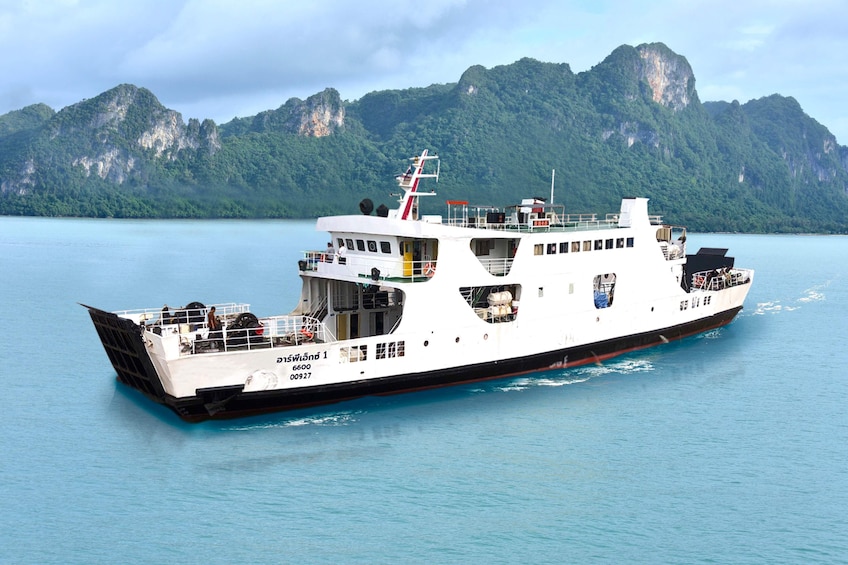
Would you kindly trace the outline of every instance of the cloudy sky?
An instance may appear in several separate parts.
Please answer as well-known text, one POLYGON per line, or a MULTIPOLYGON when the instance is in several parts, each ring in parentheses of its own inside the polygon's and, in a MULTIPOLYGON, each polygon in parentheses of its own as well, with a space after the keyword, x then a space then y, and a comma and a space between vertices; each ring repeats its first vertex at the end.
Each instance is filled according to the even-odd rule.
POLYGON ((289 97, 305 98, 327 87, 335 87, 344 99, 355 100, 369 91, 456 82, 465 69, 477 63, 489 68, 529 57, 547 62, 568 63, 574 72, 588 70, 620 46, 661 41, 692 64, 700 100, 746 101, 775 93, 796 98, 806 113, 827 127, 842 144, 848 144, 848 8, 846 0, 392 0, 25 0, 0 0, 0 114, 42 101, 57 110, 126 82, 150 89, 166 107, 182 112, 183 118, 212 118, 218 123, 281 106, 289 97))

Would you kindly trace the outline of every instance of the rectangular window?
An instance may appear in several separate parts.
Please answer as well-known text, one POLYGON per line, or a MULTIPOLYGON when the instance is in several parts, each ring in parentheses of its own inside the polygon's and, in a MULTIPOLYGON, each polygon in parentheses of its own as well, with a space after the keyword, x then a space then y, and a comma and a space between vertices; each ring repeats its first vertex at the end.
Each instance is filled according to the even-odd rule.
POLYGON ((397 344, 397 356, 399 357, 403 357, 405 353, 405 341, 398 341, 397 344))
POLYGON ((367 245, 368 243, 368 251, 374 253, 378 252, 377 251, 377 246, 376 241, 372 240, 368 240, 367 245))
POLYGON ((358 239, 356 241, 356 247, 358 251, 365 251, 365 245, 364 240, 358 239))
POLYGON ((633 248, 634 246, 634 238, 632 237, 628 237, 626 240, 626 247, 629 248, 633 248))
POLYGON ((618 238, 616 241, 616 248, 624 248, 624 238, 618 238))
POLYGON ((592 249, 592 245, 591 241, 587 240, 583 242, 583 250, 584 252, 593 250, 592 249))
POLYGON ((342 360, 346 360, 348 362, 355 362, 367 360, 367 345, 360 346, 342 347, 340 350, 342 360))
POLYGON ((346 238, 346 245, 348 249, 354 249, 354 243, 352 239, 348 238, 347 240, 346 238))
POLYGON ((605 249, 613 249, 613 239, 610 238, 610 239, 605 240, 605 249))
POLYGON ((556 254, 557 247, 555 243, 551 243, 547 244, 547 254, 556 254))
POLYGON ((534 255, 543 255, 543 244, 535 244, 534 247, 534 255))
POLYGON ((559 252, 562 253, 568 253, 568 242, 560 242, 559 245, 559 252))
POLYGON ((390 254, 391 252, 391 246, 390 242, 386 241, 381 241, 380 244, 381 252, 385 254, 390 254))
POLYGON ((603 240, 599 239, 594 241, 594 250, 602 250, 603 248, 603 240))
POLYGON ((575 253, 580 252, 580 243, 579 241, 575 241, 571 243, 571 252, 575 253))
POLYGON ((376 346, 376 351, 375 355, 376 359, 385 359, 386 357, 386 344, 384 343, 378 343, 376 346))

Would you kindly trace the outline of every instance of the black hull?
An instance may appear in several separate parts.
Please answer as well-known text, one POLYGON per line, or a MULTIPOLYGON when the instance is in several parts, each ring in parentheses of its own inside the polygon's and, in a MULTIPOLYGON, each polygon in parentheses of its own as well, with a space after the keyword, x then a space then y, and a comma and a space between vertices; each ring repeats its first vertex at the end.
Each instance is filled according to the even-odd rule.
POLYGON ((195 397, 177 399, 165 393, 146 352, 139 326, 114 314, 86 306, 120 382, 138 390, 153 400, 172 408, 184 421, 195 422, 211 419, 225 419, 338 402, 371 395, 391 394, 459 384, 563 367, 571 367, 607 359, 627 352, 650 347, 696 334, 728 324, 742 308, 738 307, 709 317, 681 325, 595 343, 589 345, 564 349, 518 358, 438 370, 425 373, 413 373, 346 383, 276 391, 242 392, 242 386, 198 390, 195 397))

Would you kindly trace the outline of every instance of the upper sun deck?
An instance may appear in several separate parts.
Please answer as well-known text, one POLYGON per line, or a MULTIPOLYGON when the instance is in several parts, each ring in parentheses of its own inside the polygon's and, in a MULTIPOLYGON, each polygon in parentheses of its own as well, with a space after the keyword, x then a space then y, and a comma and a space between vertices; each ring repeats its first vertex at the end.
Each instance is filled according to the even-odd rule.
POLYGON ((678 260, 685 256, 685 231, 663 224, 661 216, 648 214, 648 198, 623 198, 618 213, 607 213, 602 219, 596 214, 566 213, 563 204, 552 204, 538 197, 523 200, 518 204, 503 208, 469 205, 468 201, 448 200, 446 215, 420 215, 418 205, 420 196, 434 196, 436 192, 418 192, 418 181, 423 178, 438 178, 438 173, 424 174, 424 166, 439 158, 424 151, 398 180, 402 192, 398 208, 390 210, 382 204, 373 216, 373 203, 367 198, 360 203, 361 214, 318 218, 316 229, 331 233, 328 249, 305 251, 299 266, 300 271, 315 276, 351 280, 367 279, 418 282, 429 280, 440 261, 440 249, 460 250, 468 247, 491 275, 502 276, 509 274, 514 258, 523 254, 518 251, 530 246, 535 256, 545 249, 547 254, 569 250, 574 252, 633 248, 635 240, 652 241, 661 248, 666 260, 678 260), (630 233, 602 233, 628 229, 630 233), (583 237, 580 232, 593 232, 583 237))
MULTIPOLYGON (((506 231, 511 232, 553 232, 598 230, 632 226, 634 202, 638 208, 638 201, 642 200, 646 203, 648 199, 625 199, 619 213, 607 213, 603 219, 594 213, 566 213, 564 205, 558 204, 548 204, 540 198, 524 199, 520 204, 507 207, 503 209, 490 206, 474 206, 465 201, 447 200, 447 216, 425 216, 421 219, 426 222, 441 223, 456 227, 506 231)), ((652 225, 662 225, 662 217, 658 215, 647 215, 646 207, 644 217, 652 225)))
POLYGON ((420 215, 419 210, 419 198, 435 196, 435 191, 423 192, 418 190, 421 179, 434 179, 438 182, 440 167, 438 155, 429 155, 425 149, 421 155, 411 159, 412 163, 403 174, 396 177, 400 190, 397 209, 390 209, 382 204, 376 211, 376 216, 371 215, 374 210, 373 201, 365 198, 360 204, 361 216, 336 216, 319 218, 316 226, 318 230, 337 233, 387 235, 402 237, 425 233, 446 235, 445 227, 483 229, 514 233, 554 232, 598 230, 662 225, 662 216, 647 214, 647 198, 623 198, 619 213, 607 213, 603 219, 592 213, 566 213, 563 204, 553 204, 553 188, 550 203, 539 197, 524 199, 518 204, 502 208, 486 205, 471 205, 465 200, 447 200, 447 215, 420 215), (431 167, 431 172, 424 172, 427 166, 431 167))

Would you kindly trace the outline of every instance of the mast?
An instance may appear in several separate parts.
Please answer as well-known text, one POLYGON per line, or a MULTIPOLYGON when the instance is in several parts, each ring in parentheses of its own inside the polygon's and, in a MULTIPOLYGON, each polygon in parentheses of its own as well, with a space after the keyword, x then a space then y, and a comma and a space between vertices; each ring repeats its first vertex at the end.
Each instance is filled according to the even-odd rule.
POLYGON ((439 162, 435 173, 424 173, 424 165, 426 161, 440 159, 437 155, 428 155, 428 150, 424 149, 420 155, 411 159, 413 163, 404 174, 396 177, 400 188, 404 191, 399 200, 399 207, 395 212, 398 218, 404 220, 412 220, 417 219, 417 199, 419 195, 417 191, 420 179, 425 178, 434 178, 438 181, 440 166, 439 162))
POLYGON ((554 191, 555 173, 555 169, 552 169, 551 182, 551 190, 549 203, 552 205, 554 202, 554 191))

